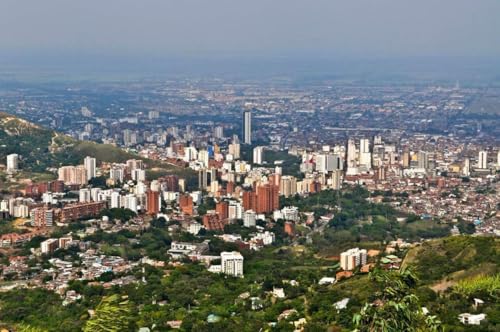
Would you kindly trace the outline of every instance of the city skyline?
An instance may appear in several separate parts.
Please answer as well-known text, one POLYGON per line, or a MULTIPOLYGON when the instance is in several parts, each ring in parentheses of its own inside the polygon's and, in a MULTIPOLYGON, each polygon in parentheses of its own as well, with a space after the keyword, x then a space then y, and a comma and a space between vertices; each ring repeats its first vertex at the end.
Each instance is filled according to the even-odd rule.
POLYGON ((0 6, 0 330, 12 332, 197 331, 347 331, 370 332, 405 331, 496 331, 500 323, 500 50, 500 1, 294 0, 184 0, 33 1, 4 0, 0 6))

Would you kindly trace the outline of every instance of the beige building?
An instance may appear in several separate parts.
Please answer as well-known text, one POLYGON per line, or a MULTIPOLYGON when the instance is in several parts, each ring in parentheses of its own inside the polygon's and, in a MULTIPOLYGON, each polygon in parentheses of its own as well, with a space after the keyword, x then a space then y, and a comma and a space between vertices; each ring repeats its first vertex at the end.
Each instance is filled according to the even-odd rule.
POLYGON ((353 248, 341 253, 340 257, 340 261, 341 267, 344 271, 349 271, 354 270, 357 266, 366 265, 367 253, 366 249, 353 248))
POLYGON ((74 184, 79 185, 87 184, 87 169, 82 165, 77 166, 64 166, 58 169, 58 180, 62 181, 68 185, 74 184))

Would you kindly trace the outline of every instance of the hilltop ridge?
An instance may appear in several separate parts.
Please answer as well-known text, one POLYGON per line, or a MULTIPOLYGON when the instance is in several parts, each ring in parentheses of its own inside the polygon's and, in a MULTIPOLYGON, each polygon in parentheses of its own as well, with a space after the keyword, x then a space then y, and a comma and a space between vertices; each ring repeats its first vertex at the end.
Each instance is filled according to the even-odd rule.
POLYGON ((110 144, 103 144, 87 141, 81 141, 53 130, 45 128, 8 113, 0 112, 0 164, 5 164, 7 155, 15 153, 20 155, 20 167, 24 172, 35 173, 45 173, 51 168, 56 168, 66 165, 77 165, 82 163, 83 159, 87 156, 95 157, 100 162, 109 162, 122 163, 129 159, 142 159, 151 167, 155 169, 153 176, 172 173, 187 178, 190 184, 194 181, 194 173, 189 170, 156 160, 151 160, 129 152, 110 144))

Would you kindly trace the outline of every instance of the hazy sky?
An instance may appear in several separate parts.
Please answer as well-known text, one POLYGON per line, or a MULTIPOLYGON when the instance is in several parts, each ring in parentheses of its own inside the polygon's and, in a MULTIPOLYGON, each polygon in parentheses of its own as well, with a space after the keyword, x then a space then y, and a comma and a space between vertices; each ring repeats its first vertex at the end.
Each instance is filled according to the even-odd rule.
POLYGON ((119 53, 157 55, 238 55, 243 54, 266 55, 309 54, 375 56, 438 55, 500 55, 500 0, 260 0, 0 0, 0 53, 28 54, 60 52, 85 52, 99 54, 115 54, 119 53))

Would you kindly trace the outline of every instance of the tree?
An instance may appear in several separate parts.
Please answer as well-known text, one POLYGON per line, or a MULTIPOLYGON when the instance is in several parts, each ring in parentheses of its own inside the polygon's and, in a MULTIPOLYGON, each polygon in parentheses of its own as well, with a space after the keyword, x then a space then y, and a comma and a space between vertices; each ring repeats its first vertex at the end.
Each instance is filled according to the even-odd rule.
POLYGON ((41 328, 36 327, 25 324, 21 324, 17 327, 17 331, 20 332, 48 332, 48 330, 41 328))
POLYGON ((129 209, 123 208, 113 208, 109 209, 106 209, 101 211, 99 217, 107 216, 112 220, 117 219, 123 221, 127 221, 136 216, 137 214, 133 211, 129 209))
POLYGON ((95 177, 90 179, 88 183, 90 185, 93 187, 105 188, 106 186, 106 180, 107 180, 105 176, 101 176, 99 177, 95 177))
POLYGON ((422 311, 419 299, 414 293, 414 289, 417 284, 418 280, 416 276, 411 270, 404 269, 397 272, 393 271, 389 272, 378 270, 373 271, 370 275, 371 280, 376 283, 379 290, 376 294, 377 300, 373 303, 364 305, 360 312, 353 317, 353 322, 358 332, 386 332, 407 331, 412 332, 435 331, 442 331, 441 322, 434 316, 426 316, 422 311))
POLYGON ((132 307, 128 300, 121 298, 119 295, 115 294, 107 297, 104 297, 96 309, 94 316, 88 320, 83 330, 85 332, 96 332, 105 331, 110 332, 131 331, 136 330, 132 319, 132 307))

